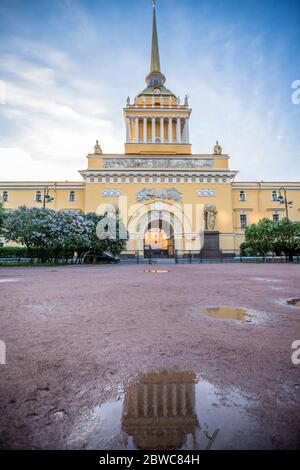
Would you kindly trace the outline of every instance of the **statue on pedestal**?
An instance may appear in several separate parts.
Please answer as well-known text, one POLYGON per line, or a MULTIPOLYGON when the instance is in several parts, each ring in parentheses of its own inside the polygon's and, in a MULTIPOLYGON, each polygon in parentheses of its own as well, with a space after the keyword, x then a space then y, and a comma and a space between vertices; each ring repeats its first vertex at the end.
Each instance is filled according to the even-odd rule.
POLYGON ((213 231, 215 228, 217 211, 216 208, 216 206, 212 204, 206 204, 205 207, 205 215, 206 229, 209 230, 213 231))

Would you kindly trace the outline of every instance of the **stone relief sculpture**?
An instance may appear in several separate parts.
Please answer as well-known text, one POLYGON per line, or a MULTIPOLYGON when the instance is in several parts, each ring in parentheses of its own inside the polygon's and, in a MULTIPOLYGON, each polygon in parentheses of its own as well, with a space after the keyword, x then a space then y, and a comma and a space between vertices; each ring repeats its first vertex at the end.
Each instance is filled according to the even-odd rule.
POLYGON ((205 213, 206 229, 209 230, 214 230, 215 228, 217 211, 216 208, 216 206, 212 204, 206 204, 205 207, 205 213))
POLYGON ((183 160, 174 158, 175 159, 151 159, 147 158, 141 159, 133 159, 124 158, 120 159, 110 159, 104 161, 104 168, 144 168, 142 169, 151 168, 213 168, 213 160, 195 159, 187 159, 183 160))
POLYGON ((171 200, 180 201, 182 196, 180 192, 175 188, 172 188, 160 190, 145 188, 143 189, 137 193, 136 198, 137 202, 140 202, 146 200, 157 199, 155 198, 162 199, 167 199, 171 200))

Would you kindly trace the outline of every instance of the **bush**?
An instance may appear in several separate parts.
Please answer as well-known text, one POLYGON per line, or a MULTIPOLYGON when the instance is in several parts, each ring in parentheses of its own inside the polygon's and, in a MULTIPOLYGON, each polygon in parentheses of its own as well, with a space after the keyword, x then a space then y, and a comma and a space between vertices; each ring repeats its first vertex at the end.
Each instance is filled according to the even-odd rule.
POLYGON ((104 218, 93 213, 85 214, 74 211, 55 211, 45 208, 29 208, 22 206, 6 215, 3 230, 3 235, 7 241, 11 241, 24 246, 20 247, 4 247, 3 257, 26 257, 44 262, 56 262, 61 259, 66 262, 77 254, 76 262, 81 262, 86 252, 92 251, 100 254, 105 251, 109 251, 116 255, 125 249, 127 239, 123 240, 122 236, 128 237, 128 233, 120 219, 104 218), (108 229, 113 226, 118 228, 112 238, 108 237, 108 229), (101 225, 101 237, 98 231, 99 221, 101 225))

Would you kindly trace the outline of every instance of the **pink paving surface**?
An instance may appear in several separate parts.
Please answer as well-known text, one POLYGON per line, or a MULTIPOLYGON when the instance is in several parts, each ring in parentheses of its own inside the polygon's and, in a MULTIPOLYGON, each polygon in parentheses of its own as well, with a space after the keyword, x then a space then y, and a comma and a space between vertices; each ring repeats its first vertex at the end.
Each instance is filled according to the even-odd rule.
MULTIPOLYGON (((162 371, 193 371, 225 393, 234 387, 244 399, 247 416, 256 420, 264 436, 253 441, 252 446, 259 448, 300 448, 300 367, 291 363, 291 343, 300 338, 300 308, 286 305, 285 300, 292 297, 300 297, 300 267, 295 265, 169 265, 170 273, 160 274, 144 273, 149 266, 138 265, 43 268, 0 268, 0 339, 5 340, 7 351, 7 364, 0 366, 0 401, 1 405, 0 448, 72 448, 85 447, 84 438, 71 441, 70 436, 79 422, 84 428, 89 411, 117 396, 119 386, 142 373, 162 371), (247 308, 252 318, 252 323, 242 323, 201 316, 201 308, 215 306, 233 306, 247 308)), ((242 439, 229 443, 227 447, 239 448, 250 447, 242 439)))

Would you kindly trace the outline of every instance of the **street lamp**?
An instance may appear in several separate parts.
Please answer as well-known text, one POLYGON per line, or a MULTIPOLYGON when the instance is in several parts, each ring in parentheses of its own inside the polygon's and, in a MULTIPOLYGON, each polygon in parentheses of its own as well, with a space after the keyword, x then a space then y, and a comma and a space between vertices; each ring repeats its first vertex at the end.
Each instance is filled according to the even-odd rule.
POLYGON ((288 213, 288 208, 292 208, 293 206, 293 201, 289 201, 287 200, 286 189, 283 187, 281 187, 279 191, 279 195, 277 199, 280 204, 284 204, 285 205, 285 209, 286 215, 287 220, 289 220, 288 213), (283 197, 281 191, 283 191, 284 196, 283 197))
POLYGON ((47 207, 46 206, 46 203, 49 203, 53 201, 54 199, 54 197, 50 196, 49 192, 49 188, 47 187, 45 187, 43 191, 43 198, 36 202, 43 203, 43 208, 47 207))

